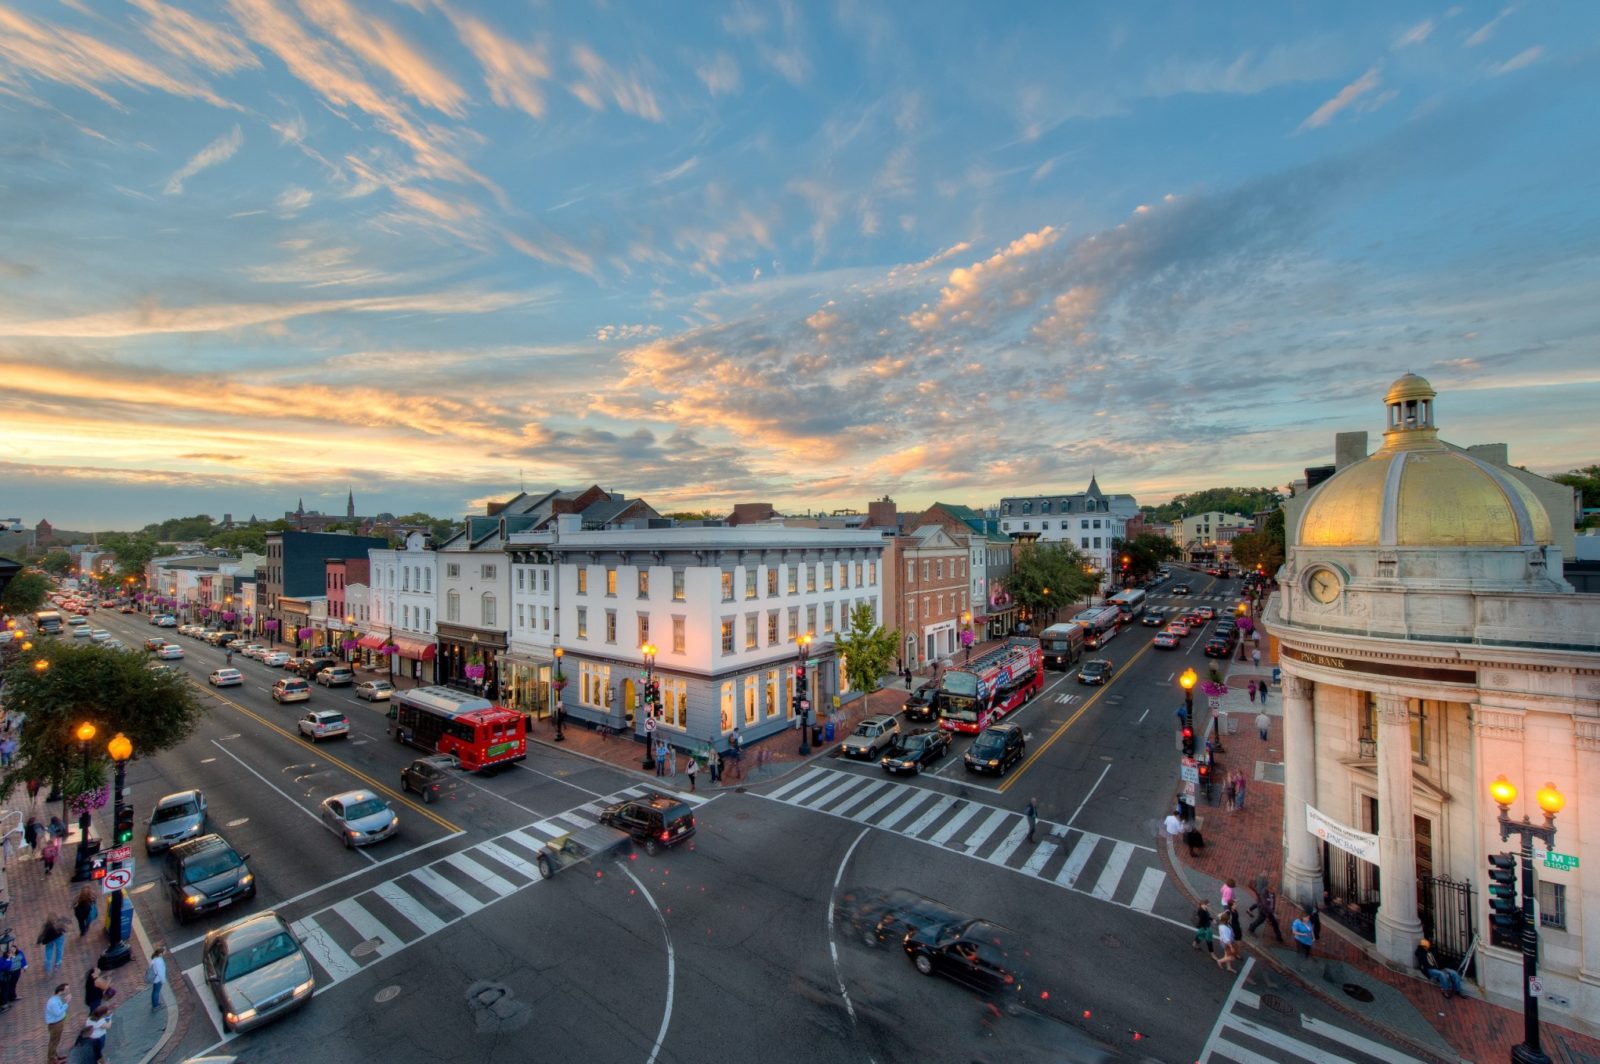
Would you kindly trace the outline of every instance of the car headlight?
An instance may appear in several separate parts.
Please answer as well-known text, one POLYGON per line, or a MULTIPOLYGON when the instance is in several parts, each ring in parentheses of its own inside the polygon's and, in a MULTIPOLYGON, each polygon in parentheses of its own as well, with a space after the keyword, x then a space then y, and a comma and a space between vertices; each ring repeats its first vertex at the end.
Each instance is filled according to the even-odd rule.
POLYGON ((205 897, 203 893, 196 889, 192 888, 185 888, 184 895, 184 900, 186 904, 191 906, 199 904, 205 897))
POLYGON ((240 878, 239 882, 240 886, 247 886, 253 883, 254 877, 252 873, 246 873, 240 878))
POLYGON ((155 843, 158 841, 158 836, 150 833, 147 837, 147 845, 155 843))
POLYGON ((988 766, 992 768, 994 767, 998 767, 999 763, 998 759, 989 759, 988 766))
POLYGON ((230 1024, 236 1025, 242 1022, 246 1022, 254 1018, 257 1014, 256 1010, 252 1008, 239 1013, 234 1013, 230 1012, 225 1014, 226 1018, 230 1024))
POLYGON ((311 992, 314 988, 314 979, 309 979, 294 988, 292 996, 299 997, 311 992))

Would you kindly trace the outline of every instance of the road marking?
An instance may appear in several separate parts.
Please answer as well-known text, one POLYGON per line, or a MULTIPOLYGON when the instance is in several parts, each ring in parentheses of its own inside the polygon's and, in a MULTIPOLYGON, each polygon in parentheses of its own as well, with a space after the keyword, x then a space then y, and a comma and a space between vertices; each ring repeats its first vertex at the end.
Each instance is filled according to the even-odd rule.
POLYGON ((1026 820, 1024 817, 1007 835, 991 854, 986 859, 989 863, 1004 866, 1006 861, 1011 855, 1024 841, 1028 832, 1026 820))
POLYGON ((985 807, 976 802, 966 802, 963 808, 942 827, 929 841, 936 845, 944 846, 968 820, 985 807))
POLYGON ((413 869, 411 874, 440 897, 448 904, 462 912, 463 916, 469 916, 483 907, 483 903, 437 873, 429 865, 413 869))
MULTIPOLYGON (((1353 1064, 1347 1058, 1326 1051, 1259 1023, 1236 1015, 1230 1015, 1225 1028, 1244 1033, 1250 1037, 1287 1052, 1312 1064, 1353 1064)), ((1219 1039, 1215 1049, 1219 1052, 1238 1059, 1244 1064, 1272 1064, 1282 1058, 1265 1056, 1233 1043, 1219 1039)), ((1389 1051, 1380 1055, 1380 1059, 1393 1059, 1398 1054, 1389 1051)))
POLYGON ((393 952, 404 945, 398 936, 352 898, 346 898, 334 904, 331 909, 361 935, 364 941, 372 944, 373 950, 380 957, 393 952))
POLYGON ((794 780, 783 784, 769 793, 767 797, 786 800, 785 795, 802 787, 808 782, 815 779, 818 770, 814 769, 802 774, 794 780))
POLYGON ((372 891, 418 928, 424 938, 446 926, 445 922, 439 918, 410 895, 404 892, 393 879, 374 887, 372 891))
POLYGON ((791 800, 795 804, 804 803, 808 797, 826 788, 836 786, 840 783, 839 779, 831 774, 818 772, 819 777, 812 785, 796 793, 791 800))
POLYGON ((1063 867, 1058 871, 1054 881, 1058 884, 1069 889, 1074 888, 1078 878, 1093 852, 1099 840, 1098 836, 1085 833, 1080 836, 1063 867))
POLYGON ((1132 908, 1147 912, 1151 911, 1166 877, 1165 871, 1157 868, 1146 868, 1130 905, 1132 908))
POLYGON ((1393 1056, 1396 1052, 1393 1047, 1362 1037, 1354 1033, 1316 1019, 1302 1015, 1301 1020, 1303 1028, 1312 1033, 1345 1045, 1362 1053, 1382 1059, 1393 1056))
POLYGON ((516 885, 496 874, 486 867, 473 860, 462 851, 445 856, 442 860, 464 872, 473 880, 489 888, 497 895, 502 897, 508 895, 517 889, 516 885))
POLYGON ((1026 874, 1037 876, 1051 857, 1057 850, 1057 846, 1049 840, 1043 840, 1037 846, 1034 852, 1020 870, 1026 874))
POLYGON ((895 788, 895 784, 886 780, 878 780, 847 801, 836 810, 840 815, 850 816, 850 810, 860 807, 875 796, 882 797, 885 792, 892 793, 895 788))
POLYGON ((359 972, 359 967, 310 916, 291 924, 304 948, 337 983, 359 972))
POLYGON ((537 868, 533 863, 529 862, 491 841, 487 841, 477 845, 476 849, 505 865, 514 869, 530 879, 540 878, 537 868))
POLYGON ((1199 1058, 1196 1064, 1208 1064, 1214 1045, 1222 1030, 1236 1001, 1245 990, 1254 962, 1254 957, 1247 957, 1239 975, 1234 982, 1229 994, 1225 1000, 1199 1058))
POLYGON ((1095 897, 1104 900, 1111 900, 1134 849, 1132 845, 1124 842, 1117 842, 1091 893, 1095 897))
POLYGON ((647 888, 625 864, 618 864, 622 871, 631 879, 657 916, 661 926, 667 956, 666 995, 661 1022, 654 1043, 645 1064, 654 1064, 659 1054, 672 1018, 675 987, 675 952, 669 927, 661 910, 647 888))
POLYGON ((1090 798, 1108 773, 1111 766, 1111 764, 1107 762, 1100 776, 1086 794, 1075 811, 1072 816, 1067 822, 1068 827, 1072 825, 1090 798))
POLYGON ((888 791, 863 809, 850 815, 850 819, 860 822, 867 822, 883 808, 900 796, 900 789, 891 787, 888 791))

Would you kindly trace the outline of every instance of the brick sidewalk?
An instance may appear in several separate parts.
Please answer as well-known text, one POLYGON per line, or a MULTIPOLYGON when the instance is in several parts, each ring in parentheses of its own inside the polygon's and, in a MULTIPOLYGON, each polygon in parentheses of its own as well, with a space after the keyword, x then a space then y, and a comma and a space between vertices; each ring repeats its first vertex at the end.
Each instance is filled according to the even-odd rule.
MULTIPOLYGON (((1246 885, 1258 871, 1266 868, 1276 890, 1282 869, 1283 786, 1262 779, 1267 766, 1282 765, 1281 691, 1274 689, 1266 707, 1271 719, 1267 741, 1259 740, 1253 719, 1262 706, 1249 703, 1239 691, 1252 678, 1270 678, 1270 663, 1265 661, 1260 669, 1233 662, 1227 675, 1230 691, 1224 698, 1224 710, 1238 723, 1235 733, 1223 736, 1226 752, 1219 756, 1224 771, 1243 767, 1248 778, 1244 810, 1226 813, 1222 779, 1217 782, 1215 805, 1199 804, 1207 846, 1193 859, 1181 844, 1170 853, 1182 866, 1210 882, 1234 877, 1242 911, 1253 900, 1246 885)), ((1412 970, 1393 971, 1371 951, 1372 947, 1325 917, 1315 956, 1340 962, 1398 991, 1462 1060, 1483 1063, 1508 1059, 1511 1047, 1523 1041, 1523 1013, 1486 1002, 1469 983, 1470 995, 1445 1001, 1438 987, 1412 970)), ((1556 1061, 1600 1062, 1600 1040, 1548 1023, 1541 1023, 1542 1049, 1556 1061)), ((1271 941, 1269 928, 1262 926, 1266 939, 1245 936, 1244 947, 1285 975, 1296 975, 1266 944, 1271 941)), ((1314 981, 1301 979, 1342 1011, 1373 1021, 1314 981)), ((1300 899, 1283 898, 1278 912, 1286 937, 1300 899)), ((1208 734, 1210 722, 1202 706, 1196 720, 1197 733, 1208 734)), ((1210 895, 1214 909, 1218 902, 1214 890, 1210 895)), ((1183 874, 1175 879, 1190 888, 1183 874)))

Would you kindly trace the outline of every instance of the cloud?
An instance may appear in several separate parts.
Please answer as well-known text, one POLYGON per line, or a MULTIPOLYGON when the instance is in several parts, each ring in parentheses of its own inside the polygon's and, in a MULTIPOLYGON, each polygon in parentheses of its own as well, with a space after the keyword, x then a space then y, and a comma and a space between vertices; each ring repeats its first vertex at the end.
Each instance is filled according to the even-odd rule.
POLYGON ((906 319, 914 329, 928 330, 953 321, 970 324, 978 319, 985 292, 1001 279, 1015 275, 1022 269, 1021 261, 1035 255, 1055 242, 1062 234, 1050 225, 1023 235, 987 259, 951 271, 936 306, 925 305, 906 319))
POLYGON ((1491 68, 1491 75, 1499 76, 1519 70, 1531 65, 1540 59, 1544 53, 1544 49, 1540 46, 1533 46, 1528 48, 1509 59, 1491 68))
POLYGON ((1322 104, 1302 122, 1297 132, 1319 128, 1325 125, 1341 112, 1357 102, 1361 97, 1379 87, 1381 83, 1380 67, 1374 66, 1322 104))
POLYGON ((621 324, 619 325, 603 325, 596 331, 595 338, 601 342, 624 341, 634 341, 658 336, 661 331, 660 325, 648 324, 621 324))
POLYGON ((243 134, 240 126, 236 123, 229 132, 218 137, 194 155, 168 179, 164 188, 166 195, 182 194, 185 181, 199 172, 225 162, 233 157, 243 144, 243 134))
POLYGON ((718 52, 714 57, 702 64, 696 66, 696 74, 712 96, 735 94, 741 89, 741 79, 739 67, 733 57, 725 52, 718 52))
POLYGON ((385 73, 408 94, 424 105, 456 118, 465 117, 467 94, 457 83, 425 56, 419 48, 391 25, 365 11, 357 10, 344 0, 301 0, 300 7, 307 17, 370 66, 385 73))
POLYGON ((1314 38, 1305 41, 1276 46, 1263 53, 1248 49, 1230 60, 1168 61, 1146 77, 1139 95, 1148 98, 1162 98, 1182 94, 1210 94, 1253 95, 1283 85, 1318 80, 1331 76, 1338 70, 1339 50, 1328 39, 1314 38))
POLYGON ((1477 47, 1485 43, 1492 38, 1499 24, 1516 10, 1516 5, 1511 5, 1502 9, 1498 14, 1467 37, 1464 43, 1466 47, 1477 47))
POLYGON ((312 192, 302 187, 292 186, 283 191, 274 201, 274 205, 279 212, 286 215, 291 215, 297 213, 310 205, 314 197, 312 192))
POLYGON ((553 76, 543 43, 519 44, 506 38, 478 19, 450 11, 450 17, 461 41, 479 62, 492 101, 499 106, 519 110, 535 118, 543 118, 547 105, 541 84, 553 76))
POLYGON ((1435 25, 1432 19, 1428 18, 1409 28, 1395 41, 1393 47, 1399 49, 1414 46, 1425 42, 1433 32, 1435 25))
POLYGON ((260 61, 243 41, 229 30, 175 7, 153 0, 129 0, 147 15, 150 21, 143 30, 147 38, 176 58, 198 62, 217 73, 227 74, 261 67, 260 61))
POLYGON ((571 58, 582 73, 581 79, 568 85, 569 91, 592 110, 604 110, 607 99, 624 112, 655 122, 662 122, 662 113, 654 94, 637 74, 625 74, 612 68, 590 47, 581 44, 571 47, 571 58))

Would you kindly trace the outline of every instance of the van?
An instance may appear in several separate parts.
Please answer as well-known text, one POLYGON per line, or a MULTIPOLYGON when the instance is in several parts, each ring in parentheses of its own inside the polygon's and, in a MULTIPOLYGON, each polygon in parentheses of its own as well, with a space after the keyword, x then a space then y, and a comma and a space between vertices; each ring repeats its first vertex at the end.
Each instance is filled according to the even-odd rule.
POLYGON ((299 701, 308 701, 311 696, 311 685, 307 680, 299 678, 285 678, 277 681, 272 688, 272 696, 274 700, 280 703, 299 701))
POLYGON ((1085 642, 1085 628, 1077 623, 1053 624, 1040 633, 1039 639, 1043 653, 1043 667, 1063 670, 1069 669, 1081 656, 1085 642))
POLYGON ((215 687, 241 685, 243 681, 241 672, 233 668, 219 668, 211 672, 208 678, 210 684, 215 687))

